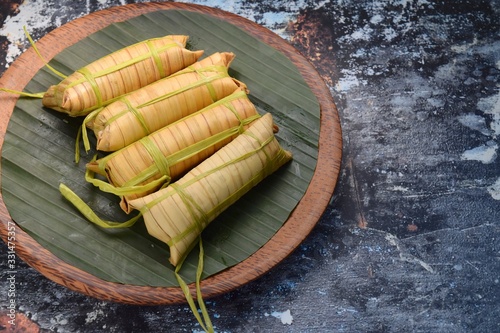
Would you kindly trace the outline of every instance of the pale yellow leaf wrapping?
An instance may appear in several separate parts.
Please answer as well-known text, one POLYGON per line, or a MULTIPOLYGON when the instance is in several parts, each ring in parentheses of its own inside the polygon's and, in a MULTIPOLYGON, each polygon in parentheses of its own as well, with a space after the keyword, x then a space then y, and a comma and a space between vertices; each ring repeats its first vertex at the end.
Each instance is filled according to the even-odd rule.
POLYGON ((254 122, 247 130, 178 180, 167 187, 144 197, 133 200, 129 203, 132 208, 140 210, 149 234, 167 244, 170 249, 170 262, 175 266, 181 262, 184 257, 192 248, 202 231, 211 221, 263 179, 275 171, 292 158, 291 153, 282 148, 274 135, 272 115, 268 113, 254 122))
POLYGON ((231 77, 228 73, 228 68, 234 57, 234 53, 216 53, 170 76, 131 93, 104 108, 89 115, 83 125, 92 129, 97 139, 97 149, 103 151, 116 151, 160 129, 229 95, 239 88, 247 88, 244 84, 231 77))
POLYGON ((42 100, 43 106, 74 116, 81 116, 86 115, 93 110, 100 108, 112 102, 122 96, 181 70, 197 61, 204 51, 191 51, 185 48, 188 36, 178 35, 170 35, 164 37, 151 39, 128 46, 99 59, 76 71, 58 84, 51 86, 43 96, 42 100))
POLYGON ((125 212, 130 213, 129 201, 153 192, 173 180, 177 179, 185 173, 235 138, 247 128, 250 123, 260 117, 254 105, 249 99, 245 90, 240 88, 230 95, 139 140, 117 151, 102 158, 87 164, 87 170, 106 176, 107 180, 111 186, 107 189, 100 179, 88 179, 97 186, 104 186, 103 190, 113 193, 121 197, 120 205, 125 212), (157 180, 161 180, 154 187, 144 190, 143 186, 157 180))

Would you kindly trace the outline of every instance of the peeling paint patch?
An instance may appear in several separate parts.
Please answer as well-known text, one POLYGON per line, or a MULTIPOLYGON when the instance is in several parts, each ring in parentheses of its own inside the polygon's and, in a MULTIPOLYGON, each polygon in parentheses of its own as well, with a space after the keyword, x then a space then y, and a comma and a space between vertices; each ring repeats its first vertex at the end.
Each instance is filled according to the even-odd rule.
POLYGON ((275 311, 271 313, 272 316, 276 318, 280 319, 283 324, 291 325, 293 321, 293 317, 291 314, 290 310, 289 309, 283 312, 279 312, 275 311))
POLYGON ((492 117, 492 121, 490 125, 491 130, 493 131, 494 135, 499 136, 500 134, 500 93, 486 98, 481 99, 478 103, 477 107, 484 113, 489 115, 492 117))
POLYGON ((342 92, 346 92, 350 90, 351 88, 359 86, 367 82, 360 81, 357 76, 353 71, 347 70, 343 70, 341 71, 344 75, 338 81, 337 85, 336 86, 336 90, 342 92))
POLYGON ((266 27, 284 39, 288 39, 286 28, 289 22, 295 20, 299 14, 300 9, 305 7, 308 2, 306 1, 301 1, 293 3, 286 3, 286 6, 281 6, 277 1, 273 3, 275 10, 263 13, 258 9, 262 4, 258 2, 254 3, 239 3, 234 1, 224 2, 216 0, 196 0, 192 1, 178 1, 180 2, 184 2, 218 8, 235 13, 266 27))
POLYGON ((6 63, 9 64, 26 49, 29 44, 23 30, 24 25, 30 33, 37 30, 42 30, 49 26, 60 26, 61 22, 54 19, 56 13, 62 9, 55 6, 48 6, 46 2, 24 1, 19 7, 19 11, 16 16, 8 16, 0 30, 0 35, 6 36, 9 42, 6 58, 6 63))
POLYGON ((477 161, 481 162, 485 164, 490 164, 496 159, 497 155, 498 145, 493 143, 494 142, 489 142, 488 144, 471 149, 464 152, 461 157, 462 160, 468 160, 477 161))
POLYGON ((395 186, 391 189, 394 191, 403 192, 409 192, 409 188, 401 186, 395 186))
POLYGON ((484 135, 488 136, 491 135, 490 131, 487 127, 485 118, 479 115, 473 114, 467 114, 465 115, 461 115, 458 119, 461 124, 473 130, 475 130, 479 132, 484 135))
POLYGON ((99 309, 96 310, 88 313, 87 312, 87 316, 85 320, 86 324, 93 322, 100 316, 104 315, 104 314, 103 310, 99 309))
POLYGON ((492 185, 487 189, 492 198, 496 200, 500 200, 500 178, 498 178, 498 180, 492 185))

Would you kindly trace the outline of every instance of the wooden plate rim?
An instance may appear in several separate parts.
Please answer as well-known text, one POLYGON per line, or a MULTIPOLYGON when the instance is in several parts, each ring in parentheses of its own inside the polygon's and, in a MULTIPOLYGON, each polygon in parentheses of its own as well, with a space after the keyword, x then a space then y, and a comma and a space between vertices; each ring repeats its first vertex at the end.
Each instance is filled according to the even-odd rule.
MULTIPOLYGON (((339 173, 342 153, 342 138, 340 122, 336 106, 329 90, 320 76, 311 64, 294 48, 286 41, 267 29, 247 19, 219 9, 198 5, 168 2, 166 3, 140 3, 114 7, 92 13, 72 21, 50 32, 38 41, 37 45, 46 60, 50 60, 61 51, 93 33, 113 23, 124 21, 149 12, 177 9, 203 13, 226 21, 241 28, 284 54, 294 63, 317 98, 321 107, 319 149, 317 166, 310 184, 305 194, 281 229, 260 249, 244 261, 203 280, 201 286, 204 297, 209 298, 231 291, 259 277, 285 259, 307 237, 319 220, 330 200, 337 182, 339 173)), ((39 244, 13 221, 0 194, 0 235, 8 246, 14 246, 17 256, 49 279, 70 289, 101 300, 138 305, 159 305, 185 303, 184 293, 177 287, 155 287, 130 285, 106 281, 96 277, 63 261, 39 244)), ((8 87, 15 90, 22 90, 44 64, 31 47, 15 60, 0 79, 0 87, 8 87)), ((0 152, 2 147, 8 124, 18 97, 11 94, 0 92, 0 152)), ((190 288, 194 293, 194 285, 190 288)))

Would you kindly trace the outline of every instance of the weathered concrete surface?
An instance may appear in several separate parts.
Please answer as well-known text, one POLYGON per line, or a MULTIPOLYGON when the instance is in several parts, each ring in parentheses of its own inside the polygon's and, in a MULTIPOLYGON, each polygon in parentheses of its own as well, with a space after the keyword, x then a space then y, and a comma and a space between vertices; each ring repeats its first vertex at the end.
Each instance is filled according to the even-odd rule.
MULTIPOLYGON (((344 133, 344 158, 341 176, 331 203, 318 225, 301 247, 281 264, 258 280, 237 290, 207 302, 218 332, 500 332, 500 168, 499 147, 500 125, 500 2, 496 0, 464 1, 407 0, 371 1, 340 0, 324 1, 213 1, 192 2, 222 8, 256 21, 286 38, 312 62, 327 82, 338 105, 344 133)), ((69 291, 49 281, 19 261, 17 277, 16 311, 26 315, 44 331, 71 332, 190 332, 200 330, 187 306, 139 307, 101 302, 69 291)), ((12 47, 1 56, 2 65, 11 61, 21 47, 11 46, 22 39, 21 24, 32 24, 35 38, 67 21, 95 10, 130 2, 113 0, 93 1, 45 0, 25 3, 5 21, 0 34, 12 33, 6 44, 12 47)), ((1 252, 0 308, 7 308, 5 293, 8 287, 5 252, 1 252)))

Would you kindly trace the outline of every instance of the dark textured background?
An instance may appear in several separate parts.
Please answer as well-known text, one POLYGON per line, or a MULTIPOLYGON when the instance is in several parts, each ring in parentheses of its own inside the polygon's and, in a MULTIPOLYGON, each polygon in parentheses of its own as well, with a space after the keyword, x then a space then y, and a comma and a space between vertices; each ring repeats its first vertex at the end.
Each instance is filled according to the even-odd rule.
MULTIPOLYGON (((232 1, 208 0, 191 2, 218 7, 246 17, 270 29, 289 41, 308 58, 325 80, 339 108, 344 138, 343 165, 334 197, 318 225, 300 248, 282 263, 259 279, 233 292, 207 301, 208 309, 219 332, 500 332, 500 160, 499 155, 500 119, 500 2, 496 0, 430 0, 232 1), (280 316, 288 310, 293 318, 292 324, 281 323, 280 316)), ((18 262, 16 311, 43 332, 195 332, 200 329, 187 306, 139 307, 103 302, 72 292, 48 280, 22 262, 18 262)), ((98 0, 79 1, 59 0, 29 1, 18 7, 20 1, 3 1, 0 5, 1 72, 27 46, 20 29, 24 23, 33 28, 34 39, 70 20, 93 11, 136 1, 98 0)), ((2 244, 0 260, 0 309, 7 308, 6 246, 2 244)))

